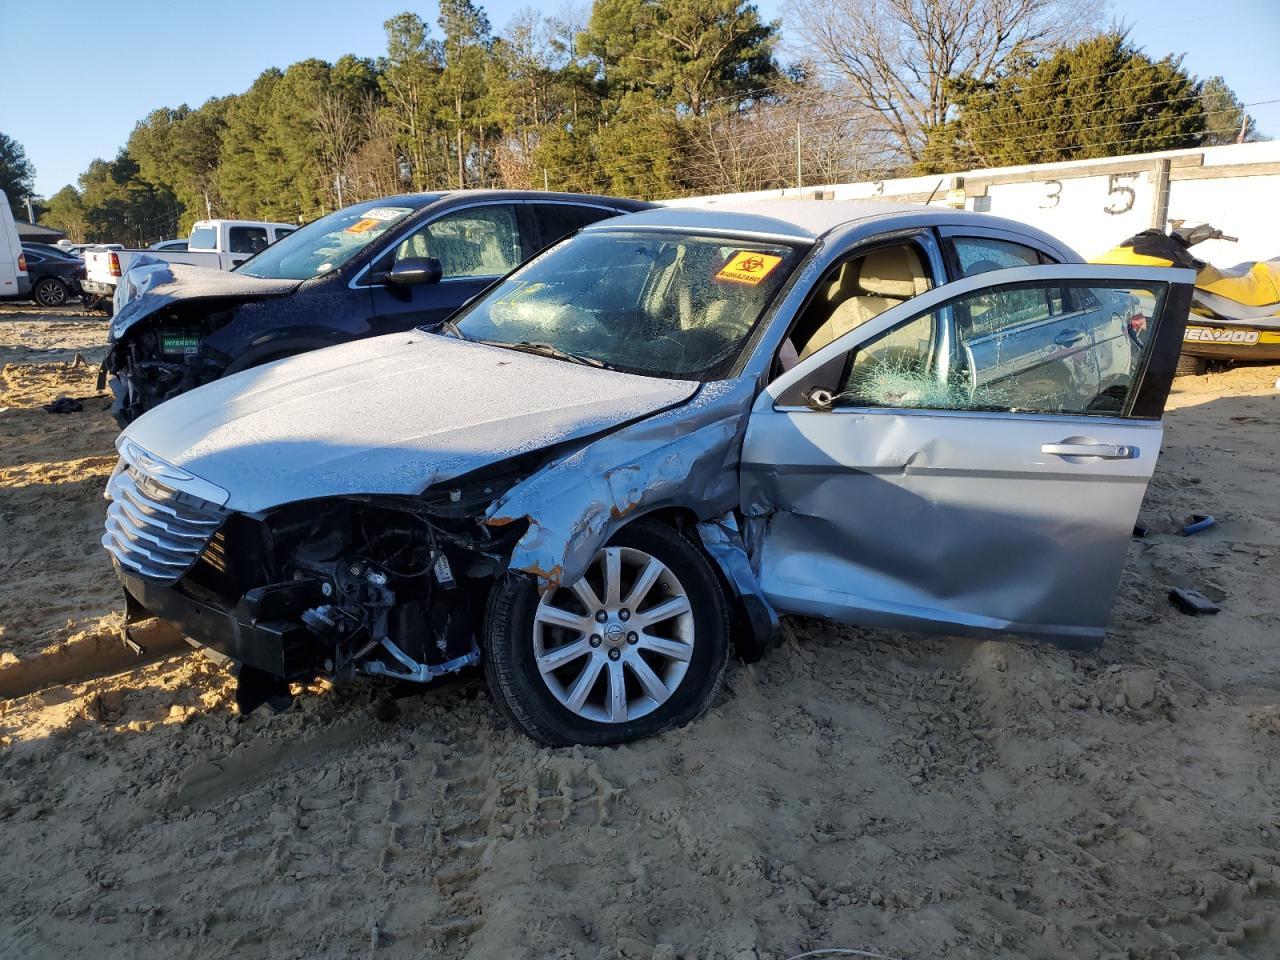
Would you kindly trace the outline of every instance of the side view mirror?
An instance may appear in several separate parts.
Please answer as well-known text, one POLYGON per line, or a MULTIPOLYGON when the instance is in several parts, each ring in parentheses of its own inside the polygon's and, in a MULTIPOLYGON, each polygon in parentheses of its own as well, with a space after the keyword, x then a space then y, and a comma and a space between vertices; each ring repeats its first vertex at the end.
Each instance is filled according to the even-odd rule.
POLYGON ((832 408, 835 397, 829 390, 816 386, 809 389, 803 393, 804 400, 811 409, 821 412, 829 412, 832 408))
POLYGON ((412 257, 400 260, 384 275, 383 282, 396 286, 406 286, 435 284, 441 280, 443 273, 442 263, 435 257, 412 257))

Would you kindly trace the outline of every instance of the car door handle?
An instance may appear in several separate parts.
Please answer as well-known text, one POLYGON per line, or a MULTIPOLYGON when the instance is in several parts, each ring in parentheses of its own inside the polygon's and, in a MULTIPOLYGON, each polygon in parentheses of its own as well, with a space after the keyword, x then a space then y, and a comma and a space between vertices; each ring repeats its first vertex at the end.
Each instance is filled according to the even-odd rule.
POLYGON ((1069 329, 1061 332, 1054 338, 1054 342, 1061 346, 1070 346, 1076 344, 1085 337, 1085 333, 1081 330, 1069 329))
POLYGON ((1141 451, 1135 446, 1115 444, 1069 442, 1041 444, 1041 453, 1063 457, 1090 457, 1102 459, 1136 459, 1141 451))

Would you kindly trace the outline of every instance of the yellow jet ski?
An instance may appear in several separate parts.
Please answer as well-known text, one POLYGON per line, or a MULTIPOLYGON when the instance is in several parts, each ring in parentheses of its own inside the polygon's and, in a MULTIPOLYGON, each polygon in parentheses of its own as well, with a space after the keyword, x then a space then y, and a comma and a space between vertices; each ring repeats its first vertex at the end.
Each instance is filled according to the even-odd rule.
POLYGON ((1207 224, 1187 227, 1184 221, 1174 220, 1168 233, 1153 229, 1144 230, 1092 261, 1096 263, 1184 267, 1197 270, 1197 280, 1178 367, 1179 374, 1206 372, 1212 361, 1253 360, 1280 360, 1280 259, 1241 264, 1227 269, 1219 269, 1192 256, 1188 248, 1211 239, 1236 240, 1207 224))

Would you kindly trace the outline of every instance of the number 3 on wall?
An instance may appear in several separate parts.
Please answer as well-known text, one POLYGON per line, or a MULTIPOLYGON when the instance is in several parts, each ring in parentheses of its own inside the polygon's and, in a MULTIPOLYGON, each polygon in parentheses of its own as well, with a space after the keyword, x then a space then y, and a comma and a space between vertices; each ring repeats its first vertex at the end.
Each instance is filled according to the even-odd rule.
POLYGON ((1109 214, 1114 215, 1124 214, 1133 209, 1137 195, 1131 185, 1119 183, 1121 178, 1130 178, 1137 177, 1136 172, 1126 174, 1113 174, 1108 177, 1108 196, 1113 198, 1118 196, 1124 199, 1113 199, 1110 204, 1104 206, 1104 211, 1109 214))
POLYGON ((1059 205, 1062 192, 1062 183, 1058 180, 1048 180, 1043 182, 1046 188, 1052 188, 1047 193, 1045 198, 1046 202, 1040 205, 1040 209, 1052 209, 1059 205))

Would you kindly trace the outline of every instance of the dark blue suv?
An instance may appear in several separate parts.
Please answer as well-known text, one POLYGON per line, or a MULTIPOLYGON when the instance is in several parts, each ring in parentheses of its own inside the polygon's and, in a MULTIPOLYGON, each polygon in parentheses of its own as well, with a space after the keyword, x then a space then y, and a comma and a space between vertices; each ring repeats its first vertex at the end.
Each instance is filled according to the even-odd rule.
POLYGON ((164 400, 222 376, 298 353, 359 338, 440 324, 456 309, 539 250, 593 222, 651 206, 639 201, 586 195, 516 191, 457 191, 389 197, 352 205, 302 227, 227 273, 144 257, 122 278, 109 336, 110 347, 99 374, 99 389, 110 381, 115 418, 123 426, 164 400))

